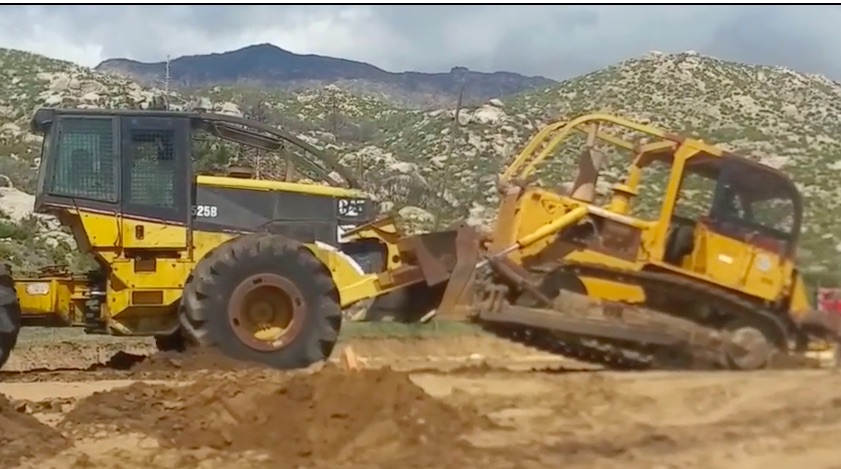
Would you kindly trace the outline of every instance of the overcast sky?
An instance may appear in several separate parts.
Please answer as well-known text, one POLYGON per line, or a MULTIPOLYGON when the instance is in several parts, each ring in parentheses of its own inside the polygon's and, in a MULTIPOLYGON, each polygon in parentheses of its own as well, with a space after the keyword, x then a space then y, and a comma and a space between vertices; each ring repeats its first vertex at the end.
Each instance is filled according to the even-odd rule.
POLYGON ((365 61, 392 71, 446 71, 456 64, 483 71, 504 70, 559 79, 584 73, 651 50, 674 52, 690 50, 730 60, 786 66, 802 71, 822 73, 841 80, 841 54, 835 52, 841 42, 841 6, 357 6, 48 6, 0 6, 0 47, 23 49, 92 66, 107 58, 123 57, 143 61, 162 61, 165 57, 226 51, 266 41, 296 53, 311 53, 365 61))

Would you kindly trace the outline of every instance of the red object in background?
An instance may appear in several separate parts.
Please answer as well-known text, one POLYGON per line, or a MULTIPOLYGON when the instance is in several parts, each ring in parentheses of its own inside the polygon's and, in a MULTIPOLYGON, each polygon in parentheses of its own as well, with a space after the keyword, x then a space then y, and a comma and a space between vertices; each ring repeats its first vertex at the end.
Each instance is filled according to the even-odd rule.
POLYGON ((818 288, 817 297, 818 295, 818 309, 825 312, 830 312, 841 315, 841 288, 818 288))

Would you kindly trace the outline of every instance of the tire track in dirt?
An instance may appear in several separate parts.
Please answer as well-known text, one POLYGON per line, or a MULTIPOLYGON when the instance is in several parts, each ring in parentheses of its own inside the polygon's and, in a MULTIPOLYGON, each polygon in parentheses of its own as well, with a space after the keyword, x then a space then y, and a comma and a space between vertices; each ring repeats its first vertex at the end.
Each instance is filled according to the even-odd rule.
MULTIPOLYGON (((108 338, 113 341, 104 343, 97 341, 61 342, 53 344, 24 344, 15 351, 10 362, 0 373, 0 382, 75 381, 129 379, 166 379, 179 380, 200 372, 232 371, 262 368, 262 365, 229 360, 214 350, 197 349, 186 352, 157 352, 153 346, 139 345, 129 340, 131 347, 125 347, 118 338, 108 338)), ((337 364, 344 348, 352 347, 355 354, 366 367, 386 367, 407 371, 427 368, 436 371, 448 370, 454 372, 479 366, 497 369, 519 369, 527 371, 533 369, 562 370, 595 369, 591 366, 549 354, 536 354, 526 347, 506 346, 505 342, 491 337, 471 336, 455 337, 401 338, 367 338, 348 340, 340 344, 329 361, 337 364)))
MULTIPOLYGON (((552 424, 543 426, 547 438, 546 453, 564 456, 551 462, 572 467, 601 468, 615 467, 616 461, 623 460, 623 467, 725 468, 729 469, 762 467, 789 468, 792 461, 814 468, 840 468, 837 458, 831 461, 826 457, 841 436, 841 376, 831 370, 818 372, 718 373, 676 373, 662 379, 647 379, 645 374, 609 377, 609 392, 603 402, 608 403, 610 411, 597 416, 593 414, 574 416, 558 432, 552 424), (771 455, 788 462, 789 466, 769 463, 771 455)), ((587 401, 566 401, 573 406, 587 407, 587 401)))

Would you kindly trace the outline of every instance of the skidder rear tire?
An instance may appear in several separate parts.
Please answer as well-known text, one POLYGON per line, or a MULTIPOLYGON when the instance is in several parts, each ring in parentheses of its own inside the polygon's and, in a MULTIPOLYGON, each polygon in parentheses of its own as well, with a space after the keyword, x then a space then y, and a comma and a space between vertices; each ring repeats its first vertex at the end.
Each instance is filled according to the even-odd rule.
POLYGON ((0 263, 0 368, 2 368, 8 360, 12 351, 16 345, 21 327, 21 313, 20 304, 14 286, 14 282, 11 273, 5 264, 0 263))
POLYGON ((331 354, 339 335, 342 319, 338 291, 326 267, 307 247, 286 237, 265 233, 255 233, 230 240, 215 249, 197 264, 184 289, 180 319, 185 333, 192 343, 217 347, 226 355, 234 359, 262 363, 278 369, 302 368, 326 360, 331 354))

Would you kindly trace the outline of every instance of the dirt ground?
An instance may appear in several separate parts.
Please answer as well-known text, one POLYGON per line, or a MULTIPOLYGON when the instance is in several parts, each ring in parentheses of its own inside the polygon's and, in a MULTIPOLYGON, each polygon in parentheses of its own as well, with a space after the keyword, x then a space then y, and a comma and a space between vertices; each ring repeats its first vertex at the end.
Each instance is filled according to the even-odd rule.
POLYGON ((234 468, 515 468, 667 468, 788 469, 797 465, 814 469, 841 469, 836 447, 841 436, 841 375, 831 369, 745 373, 705 372, 610 372, 480 335, 453 335, 413 337, 350 337, 340 347, 351 347, 361 364, 360 370, 349 370, 334 362, 305 371, 283 373, 229 361, 210 352, 189 355, 155 354, 148 342, 87 339, 76 336, 59 340, 27 332, 0 380, 0 468, 234 468))

